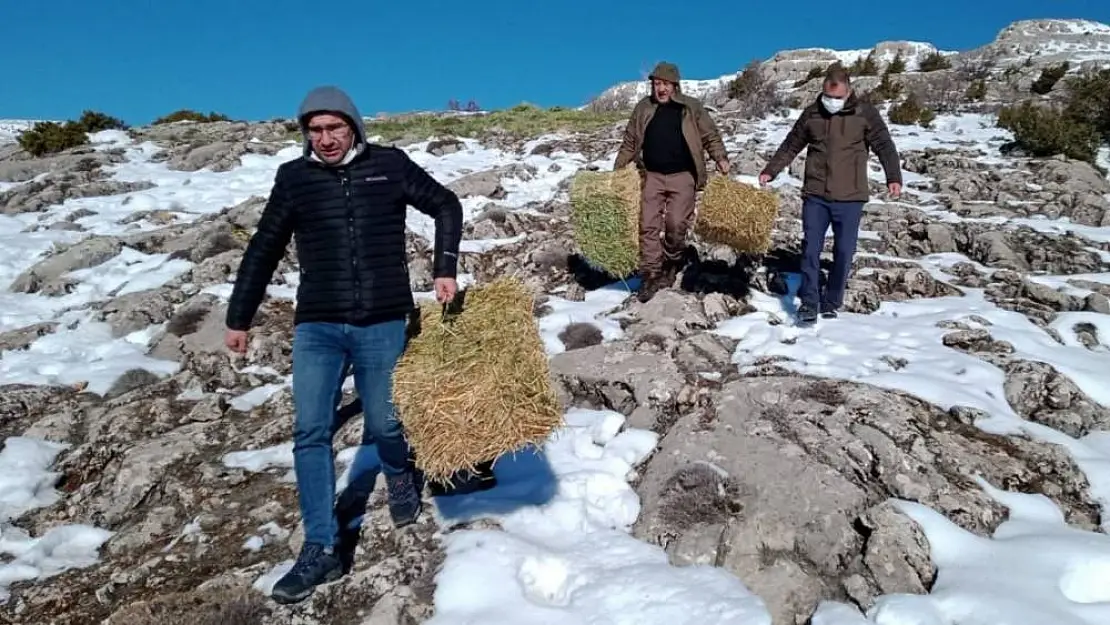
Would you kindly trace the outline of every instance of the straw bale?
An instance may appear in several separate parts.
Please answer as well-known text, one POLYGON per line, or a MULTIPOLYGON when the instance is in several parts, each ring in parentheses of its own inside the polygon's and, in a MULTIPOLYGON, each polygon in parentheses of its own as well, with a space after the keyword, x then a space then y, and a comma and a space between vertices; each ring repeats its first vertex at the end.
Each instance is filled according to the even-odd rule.
POLYGON ((572 181, 571 196, 571 221, 577 245, 587 261, 615 277, 622 278, 634 272, 639 267, 639 237, 641 194, 641 175, 633 165, 612 172, 580 171, 572 181))
POLYGON ((719 175, 710 177, 703 194, 695 223, 695 233, 706 242, 726 245, 741 253, 752 254, 765 253, 771 248, 774 223, 779 213, 779 202, 776 193, 719 175))
POLYGON ((445 310, 438 303, 421 306, 420 333, 411 340, 394 373, 393 392, 395 406, 415 454, 416 464, 432 482, 446 483, 456 471, 478 472, 478 465, 530 444, 540 446, 562 423, 563 413, 549 376, 548 359, 533 312, 534 295, 520 280, 506 277, 487 284, 471 287, 456 299, 462 305, 445 310))

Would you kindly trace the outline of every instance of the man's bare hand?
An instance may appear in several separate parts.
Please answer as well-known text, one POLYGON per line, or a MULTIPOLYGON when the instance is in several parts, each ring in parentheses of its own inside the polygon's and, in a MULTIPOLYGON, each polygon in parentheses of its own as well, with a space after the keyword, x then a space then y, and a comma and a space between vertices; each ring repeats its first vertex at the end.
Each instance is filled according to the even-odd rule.
POLYGON ((889 194, 892 199, 896 199, 900 198, 902 191, 902 185, 896 182, 888 183, 888 190, 889 194))
POLYGON ((248 332, 239 330, 227 330, 225 337, 225 346, 233 352, 241 354, 246 354, 248 343, 248 332))
POLYGON ((453 278, 445 278, 436 278, 434 281, 434 288, 436 297, 439 302, 444 304, 448 303, 454 299, 457 292, 457 281, 453 278))
POLYGON ((769 174, 761 173, 758 178, 760 186, 765 187, 771 182, 772 178, 769 174))
POLYGON ((730 163, 727 159, 723 159, 716 162, 717 170, 723 175, 728 175, 730 168, 730 163))

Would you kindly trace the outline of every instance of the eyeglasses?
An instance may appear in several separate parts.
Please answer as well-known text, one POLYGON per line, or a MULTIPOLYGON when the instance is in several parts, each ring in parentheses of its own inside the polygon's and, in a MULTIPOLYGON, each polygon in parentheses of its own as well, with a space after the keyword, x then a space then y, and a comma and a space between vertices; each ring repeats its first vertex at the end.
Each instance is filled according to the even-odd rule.
POLYGON ((342 123, 334 123, 336 124, 318 125, 313 125, 308 127, 308 131, 310 138, 314 140, 322 138, 325 133, 337 139, 344 139, 351 131, 350 126, 342 123))

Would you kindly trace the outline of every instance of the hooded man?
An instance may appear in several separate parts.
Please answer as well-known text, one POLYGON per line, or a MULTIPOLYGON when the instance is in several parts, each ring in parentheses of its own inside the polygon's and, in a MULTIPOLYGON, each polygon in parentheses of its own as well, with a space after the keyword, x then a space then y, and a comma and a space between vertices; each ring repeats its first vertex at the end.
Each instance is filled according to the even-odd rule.
MULTIPOLYGON (((391 400, 393 368, 406 346, 406 321, 414 309, 405 250, 405 223, 408 204, 435 219, 434 292, 442 303, 454 299, 463 210, 455 194, 436 181, 401 150, 368 143, 361 116, 351 99, 337 87, 320 87, 309 92, 299 109, 298 120, 305 139, 303 156, 280 165, 266 206, 239 267, 226 317, 226 345, 235 352, 246 353, 248 331, 279 261, 293 235, 300 268, 292 348, 292 392, 295 411, 294 466, 306 541, 292 570, 274 585, 273 598, 285 604, 306 599, 318 585, 338 579, 350 569, 359 530, 350 518, 337 518, 332 440, 337 429, 341 383, 350 369, 364 410, 364 442, 375 442, 388 489, 389 511, 397 528, 415 522, 421 510, 422 480, 417 474, 391 400)), ((362 510, 339 508, 340 517, 362 518, 366 499, 361 500, 362 510)))
POLYGON ((634 162, 643 174, 640 228, 640 272, 643 282, 638 295, 640 302, 647 302, 661 289, 672 285, 681 267, 687 233, 694 218, 696 193, 708 182, 703 152, 708 151, 722 175, 728 173, 730 165, 719 130, 699 100, 681 93, 679 69, 673 63, 658 63, 650 76, 651 92, 635 106, 625 130, 613 170, 618 170, 634 162))
POLYGON ((834 66, 827 72, 820 96, 804 110, 778 149, 759 176, 760 184, 766 186, 804 149, 808 147, 804 173, 802 218, 804 238, 798 318, 802 323, 812 323, 820 315, 829 318, 835 317, 843 302, 847 282, 857 245, 858 233, 865 203, 869 200, 868 150, 879 156, 891 198, 900 196, 902 183, 899 155, 881 116, 874 106, 859 99, 851 89, 849 73, 841 67, 834 66), (824 289, 819 288, 820 260, 826 233, 831 224, 833 233, 833 266, 824 289))

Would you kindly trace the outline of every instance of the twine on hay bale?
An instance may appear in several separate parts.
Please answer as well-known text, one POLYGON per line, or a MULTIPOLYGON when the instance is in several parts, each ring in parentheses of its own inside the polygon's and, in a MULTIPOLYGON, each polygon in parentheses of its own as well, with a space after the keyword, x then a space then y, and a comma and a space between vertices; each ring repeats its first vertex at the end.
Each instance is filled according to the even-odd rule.
POLYGON ((728 245, 739 253, 756 254, 767 252, 771 248, 773 227, 779 212, 778 196, 772 192, 719 175, 715 175, 710 178, 703 193, 695 224, 695 233, 708 243, 728 245))
POLYGON ((641 175, 633 165, 612 172, 580 171, 573 179, 570 195, 572 208, 571 221, 576 242, 582 254, 590 263, 614 276, 622 278, 634 272, 639 267, 639 237, 641 190, 641 175))
POLYGON ((502 278, 494 282, 469 288, 445 311, 439 303, 421 306, 420 333, 411 340, 395 369, 393 386, 394 403, 416 457, 416 464, 431 482, 445 483, 458 471, 478 472, 478 465, 530 444, 541 445, 562 423, 563 413, 549 377, 548 360, 533 312, 534 295, 521 281, 511 278, 502 278), (462 300, 461 310, 452 310, 462 300))

